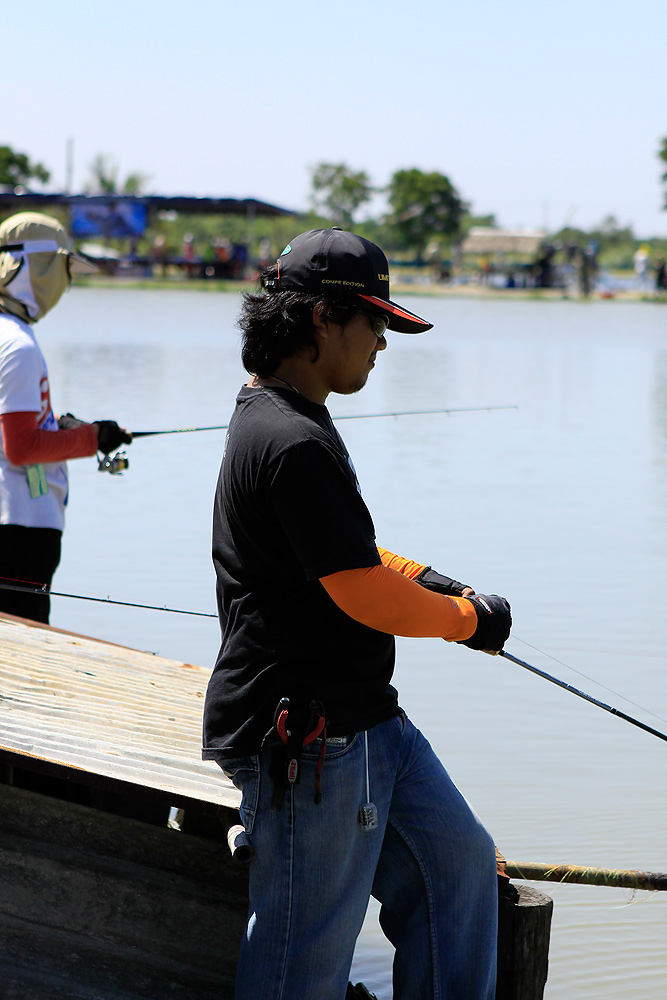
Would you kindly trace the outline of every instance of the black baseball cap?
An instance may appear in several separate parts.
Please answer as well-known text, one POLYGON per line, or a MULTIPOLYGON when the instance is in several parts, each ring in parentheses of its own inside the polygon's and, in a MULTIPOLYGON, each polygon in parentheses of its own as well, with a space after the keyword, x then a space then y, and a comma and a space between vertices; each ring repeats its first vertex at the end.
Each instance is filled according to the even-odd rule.
POLYGON ((267 282, 268 291, 294 291, 332 293, 340 292, 355 295, 360 299, 360 308, 388 316, 388 329, 403 333, 421 333, 433 328, 431 324, 389 299, 389 268, 385 254, 377 245, 355 234, 336 228, 309 231, 298 236, 287 245, 278 259, 278 276, 276 280, 267 282))

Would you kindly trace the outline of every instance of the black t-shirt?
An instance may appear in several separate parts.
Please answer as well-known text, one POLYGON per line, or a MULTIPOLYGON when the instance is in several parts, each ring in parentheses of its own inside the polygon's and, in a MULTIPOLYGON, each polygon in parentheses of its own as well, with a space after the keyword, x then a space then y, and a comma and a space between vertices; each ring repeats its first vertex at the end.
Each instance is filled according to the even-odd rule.
POLYGON ((366 729, 397 714, 397 694, 390 684, 395 658, 395 637, 362 625, 337 608, 318 578, 341 571, 380 564, 371 516, 361 496, 350 457, 325 408, 289 390, 242 388, 229 429, 216 493, 213 528, 213 554, 222 637, 220 652, 208 686, 204 716, 204 759, 221 759, 257 753, 272 725, 278 701, 286 695, 294 706, 307 706, 314 697, 324 703, 329 735, 342 735, 366 729))

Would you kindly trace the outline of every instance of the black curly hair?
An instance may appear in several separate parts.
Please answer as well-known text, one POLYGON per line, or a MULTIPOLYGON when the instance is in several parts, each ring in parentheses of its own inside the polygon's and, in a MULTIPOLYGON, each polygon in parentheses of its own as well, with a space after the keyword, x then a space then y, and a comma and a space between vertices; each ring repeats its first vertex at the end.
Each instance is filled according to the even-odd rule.
POLYGON ((242 332, 242 362, 248 373, 267 378, 277 369, 283 359, 294 356, 299 350, 309 347, 313 349, 313 361, 317 360, 319 353, 314 337, 313 310, 320 303, 325 303, 327 320, 345 326, 359 310, 359 305, 351 296, 331 298, 323 294, 294 291, 270 291, 270 283, 276 279, 278 274, 277 264, 273 264, 266 268, 260 276, 261 293, 244 293, 241 314, 237 324, 242 332))

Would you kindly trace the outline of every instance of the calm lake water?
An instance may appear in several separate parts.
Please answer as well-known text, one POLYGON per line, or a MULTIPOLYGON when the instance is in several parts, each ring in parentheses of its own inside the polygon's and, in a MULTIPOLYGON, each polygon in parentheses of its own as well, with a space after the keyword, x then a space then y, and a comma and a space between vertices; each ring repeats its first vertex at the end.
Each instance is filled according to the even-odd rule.
MULTIPOLYGON (((392 334, 364 391, 354 397, 330 397, 333 416, 415 409, 508 406, 516 409, 340 422, 382 545, 512 602, 515 626, 507 650, 656 728, 667 729, 667 307, 649 303, 437 299, 413 297, 410 306, 436 323, 433 331, 417 338, 392 334)), ((403 705, 426 735, 508 859, 667 872, 667 744, 508 662, 438 641, 401 639, 396 677, 403 705)), ((244 374, 238 361, 237 295, 212 292, 74 289, 37 330, 50 367, 54 407, 88 419, 115 418, 135 431, 226 424, 244 374)), ((225 432, 210 432, 141 439, 129 447, 130 468, 122 478, 99 474, 93 459, 71 462, 71 495, 63 560, 54 585, 57 591, 214 613, 214 578, 209 554, 211 506, 225 432)), ((542 884, 555 901, 547 999, 664 1000, 667 979, 667 894, 542 884)), ((218 646, 217 620, 53 598, 53 625, 212 667, 218 646)), ((358 948, 353 977, 364 981, 383 1000, 390 998, 390 954, 371 908, 358 948)))

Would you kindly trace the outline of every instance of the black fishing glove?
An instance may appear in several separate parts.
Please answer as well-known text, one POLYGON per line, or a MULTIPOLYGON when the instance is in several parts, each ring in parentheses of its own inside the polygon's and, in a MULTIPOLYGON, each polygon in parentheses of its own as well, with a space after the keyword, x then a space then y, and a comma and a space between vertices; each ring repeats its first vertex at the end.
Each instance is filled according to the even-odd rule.
POLYGON ((501 651, 506 640, 510 633, 512 623, 510 607, 505 599, 496 595, 478 595, 466 598, 474 605, 478 621, 476 632, 468 639, 459 641, 470 648, 497 653, 501 651))
POLYGON ((108 420, 99 420, 93 422, 98 430, 98 450, 106 455, 120 447, 121 444, 128 444, 132 442, 132 435, 124 428, 120 427, 116 421, 108 420))
POLYGON ((66 413, 59 416, 58 421, 58 426, 60 430, 66 430, 78 428, 84 422, 74 417, 74 415, 70 413, 66 413))
POLYGON ((426 589, 443 594, 462 597, 464 591, 468 586, 440 574, 427 566, 416 578, 416 582, 426 589))

